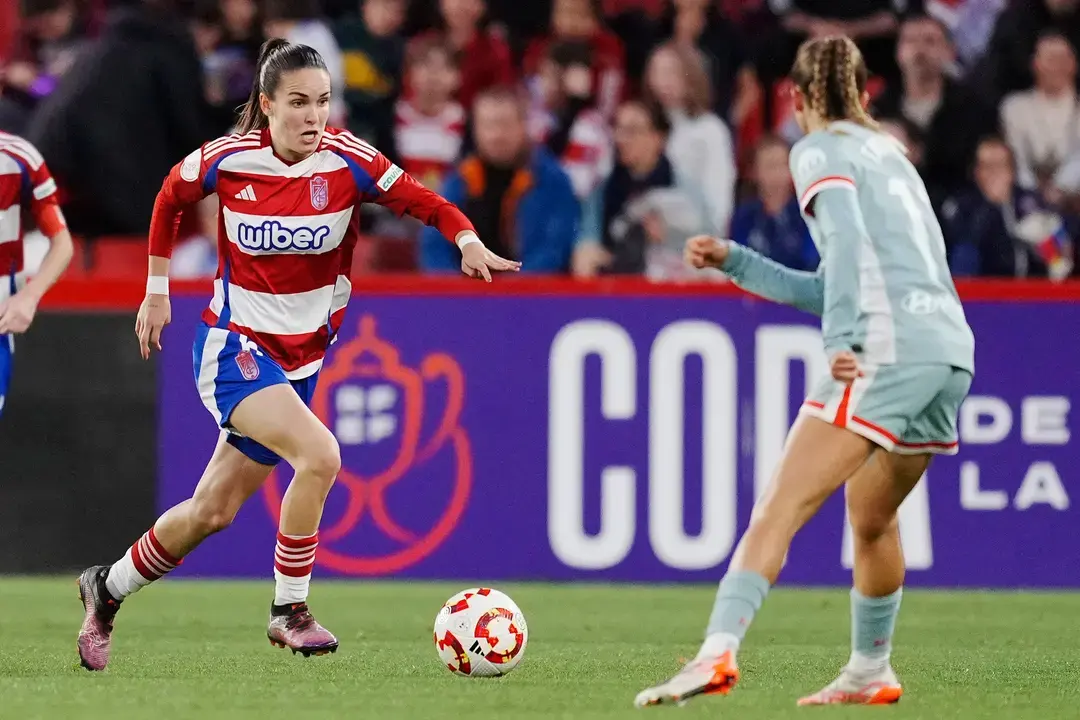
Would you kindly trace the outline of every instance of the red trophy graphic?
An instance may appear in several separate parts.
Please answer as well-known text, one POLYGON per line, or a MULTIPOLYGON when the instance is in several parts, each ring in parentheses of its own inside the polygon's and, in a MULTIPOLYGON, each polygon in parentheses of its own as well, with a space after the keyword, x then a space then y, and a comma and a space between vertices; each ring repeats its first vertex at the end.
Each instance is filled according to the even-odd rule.
MULTIPOLYGON (((399 349, 377 335, 373 316, 361 317, 358 336, 342 344, 323 368, 311 404, 312 411, 335 433, 342 448, 343 464, 321 528, 317 564, 350 575, 384 575, 415 565, 443 544, 458 525, 468 502, 473 474, 469 439, 459 423, 464 400, 464 378, 459 364, 446 353, 429 353, 415 368, 401 364, 399 349), (399 484, 409 499, 406 508, 437 504, 434 522, 401 522, 388 507, 387 494, 399 484), (370 536, 372 530, 393 546, 384 553, 358 550, 354 536, 362 529, 370 536), (435 423, 425 421, 432 393, 441 384, 445 391, 445 407, 435 423), (422 474, 430 481, 434 473, 440 492, 419 491, 408 484, 422 474), (438 463, 418 471, 437 455, 438 463)), ((264 497, 275 521, 279 518, 285 472, 273 474, 264 486, 264 497)))

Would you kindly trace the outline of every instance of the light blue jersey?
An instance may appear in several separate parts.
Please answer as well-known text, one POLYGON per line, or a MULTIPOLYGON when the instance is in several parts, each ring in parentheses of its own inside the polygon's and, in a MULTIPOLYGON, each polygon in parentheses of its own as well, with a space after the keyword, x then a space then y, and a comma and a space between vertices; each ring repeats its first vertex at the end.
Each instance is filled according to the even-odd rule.
POLYGON ((948 267, 943 236, 922 181, 896 139, 850 122, 836 122, 801 139, 792 150, 790 164, 802 212, 823 260, 815 274, 791 270, 734 243, 723 269, 737 284, 760 296, 820 315, 826 352, 854 351, 867 365, 944 364, 974 373, 974 341, 948 267))

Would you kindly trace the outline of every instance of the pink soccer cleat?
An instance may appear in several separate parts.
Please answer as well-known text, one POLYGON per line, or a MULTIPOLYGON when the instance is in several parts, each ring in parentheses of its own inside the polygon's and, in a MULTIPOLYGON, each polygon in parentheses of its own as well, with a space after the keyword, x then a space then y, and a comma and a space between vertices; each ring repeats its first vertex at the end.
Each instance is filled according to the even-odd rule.
POLYGON ((888 666, 879 671, 870 673, 858 673, 845 667, 837 679, 821 690, 798 701, 798 706, 839 705, 884 705, 898 703, 903 693, 902 688, 892 668, 888 666))
POLYGON ((115 615, 121 603, 110 596, 105 586, 105 579, 109 570, 108 566, 95 566, 87 569, 78 578, 79 596, 84 605, 85 615, 77 642, 81 666, 87 670, 96 671, 104 670, 108 662, 111 646, 111 635, 115 615))
POLYGON ((320 625, 312 615, 306 603, 297 603, 283 608, 284 612, 276 612, 279 608, 274 608, 271 615, 267 633, 270 643, 276 647, 292 649, 293 654, 300 653, 305 657, 323 655, 336 652, 338 645, 338 641, 335 636, 320 625))

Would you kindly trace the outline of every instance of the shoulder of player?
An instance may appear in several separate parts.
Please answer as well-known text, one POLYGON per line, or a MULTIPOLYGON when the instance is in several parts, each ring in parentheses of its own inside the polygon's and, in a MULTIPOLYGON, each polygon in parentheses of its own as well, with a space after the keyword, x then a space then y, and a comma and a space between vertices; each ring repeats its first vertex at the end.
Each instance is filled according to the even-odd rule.
POLYGON ((201 153, 203 161, 209 161, 222 154, 247 149, 256 149, 260 147, 262 142, 261 135, 261 130, 254 130, 245 134, 236 133, 220 137, 204 144, 201 149, 201 153))
POLYGON ((865 143, 866 138, 827 129, 813 132, 798 140, 792 147, 790 155, 790 164, 793 174, 799 167, 804 172, 826 165, 834 169, 842 167, 851 167, 861 145, 865 143))
POLYGON ((827 165, 831 157, 835 155, 835 149, 833 145, 833 139, 824 130, 818 130, 805 135, 793 144, 789 156, 789 164, 791 173, 796 179, 813 174, 817 170, 827 165))
POLYGON ((179 174, 181 179, 188 182, 195 182, 199 179, 205 168, 223 159, 232 153, 245 150, 254 150, 261 147, 261 131, 255 130, 245 134, 234 133, 209 141, 190 153, 181 161, 179 174))
POLYGON ((323 142, 323 148, 341 155, 370 164, 380 153, 373 145, 357 137, 347 130, 332 128, 327 128, 324 133, 323 142))
POLYGON ((793 155, 800 154, 812 148, 828 151, 835 149, 842 140, 841 136, 829 129, 819 129, 806 134, 794 143, 791 151, 793 155))
POLYGON ((0 151, 31 170, 36 171, 45 163, 44 158, 34 145, 27 140, 16 135, 0 132, 0 151))

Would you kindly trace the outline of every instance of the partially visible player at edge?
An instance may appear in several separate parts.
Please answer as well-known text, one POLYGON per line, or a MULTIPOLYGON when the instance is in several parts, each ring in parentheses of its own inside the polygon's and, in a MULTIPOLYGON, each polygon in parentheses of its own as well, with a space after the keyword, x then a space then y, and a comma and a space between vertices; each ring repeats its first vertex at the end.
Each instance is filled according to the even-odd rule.
POLYGON ((847 509, 853 531, 855 561, 851 596, 852 648, 849 660, 834 683, 799 701, 800 705, 894 703, 903 691, 890 663, 892 636, 900 604, 905 569, 897 523, 897 509, 925 472, 932 455, 957 453, 957 413, 974 377, 974 341, 947 266, 943 238, 923 184, 901 145, 883 133, 867 114, 866 69, 857 47, 847 37, 826 37, 802 44, 792 71, 797 119, 807 135, 794 146, 790 162, 802 210, 823 259, 816 274, 790 270, 730 241, 698 236, 687 243, 686 258, 695 267, 717 266, 749 292, 820 315, 832 375, 812 391, 790 433, 771 483, 758 503, 719 587, 704 641, 696 657, 669 681, 639 693, 634 703, 641 706, 682 700, 704 694, 728 694, 740 677, 735 653, 780 571, 793 537, 835 490, 846 483, 847 509))
POLYGON ((38 150, 22 137, 0 132, 0 414, 3 410, 10 382, 15 344, 14 335, 26 332, 33 320, 40 300, 64 272, 73 254, 73 243, 57 200, 57 186, 38 150), (23 284, 25 220, 32 217, 39 230, 50 240, 50 248, 33 278, 23 284))
POLYGON ((237 133, 206 144, 172 169, 157 198, 150 229, 148 291, 135 324, 143 359, 160 346, 163 327, 171 320, 168 287, 169 256, 181 212, 213 192, 220 198, 219 263, 214 296, 195 335, 194 374, 204 403, 224 432, 192 497, 170 509, 114 565, 88 567, 78 580, 86 615, 77 642, 83 667, 101 671, 108 662, 114 618, 123 599, 169 572, 208 536, 228 526, 241 506, 262 484, 282 457, 297 471, 283 499, 274 562, 276 589, 268 627, 270 643, 309 655, 336 651, 338 640, 313 619, 306 603, 324 502, 340 468, 339 447, 333 435, 308 408, 325 353, 340 327, 351 290, 349 273, 359 230, 358 206, 371 201, 436 227, 462 249, 464 273, 490 281, 492 270, 518 270, 519 264, 495 256, 481 243, 468 219, 448 201, 421 186, 367 143, 346 132, 326 127, 332 86, 323 60, 314 49, 274 38, 263 45, 252 92, 237 133))

